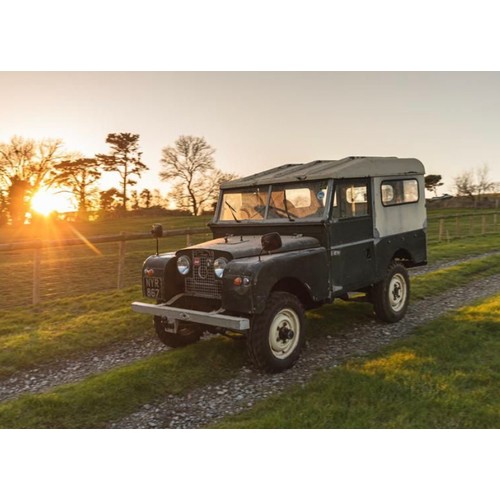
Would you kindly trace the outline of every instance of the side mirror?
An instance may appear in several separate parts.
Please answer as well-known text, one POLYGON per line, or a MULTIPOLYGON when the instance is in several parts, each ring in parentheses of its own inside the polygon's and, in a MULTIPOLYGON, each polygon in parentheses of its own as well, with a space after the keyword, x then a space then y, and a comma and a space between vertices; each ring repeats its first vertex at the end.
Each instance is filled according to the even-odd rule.
POLYGON ((151 231, 152 236, 156 238, 159 238, 163 236, 163 229, 161 224, 153 224, 151 231))
POLYGON ((275 232, 271 233, 264 234, 261 238, 262 251, 266 252, 270 252, 274 250, 280 249, 282 246, 282 241, 279 233, 275 232))

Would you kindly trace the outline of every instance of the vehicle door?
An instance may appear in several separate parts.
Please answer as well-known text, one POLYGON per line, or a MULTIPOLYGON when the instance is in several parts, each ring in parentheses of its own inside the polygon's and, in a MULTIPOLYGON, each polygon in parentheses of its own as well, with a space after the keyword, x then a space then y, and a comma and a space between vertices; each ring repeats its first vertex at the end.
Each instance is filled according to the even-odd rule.
POLYGON ((334 182, 334 190, 332 198, 332 203, 330 232, 331 280, 334 292, 339 290, 352 291, 371 284, 374 274, 373 263, 374 247, 371 184, 369 179, 342 179, 334 182))

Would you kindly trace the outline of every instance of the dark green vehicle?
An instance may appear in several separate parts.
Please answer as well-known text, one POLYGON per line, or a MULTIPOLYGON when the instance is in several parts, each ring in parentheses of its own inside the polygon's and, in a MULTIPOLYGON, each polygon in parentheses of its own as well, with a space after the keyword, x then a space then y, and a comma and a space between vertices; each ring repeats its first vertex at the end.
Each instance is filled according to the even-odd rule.
MULTIPOLYGON (((316 161, 304 164, 289 164, 227 183, 222 187, 214 219, 209 225, 215 239, 174 252, 154 255, 145 260, 143 271, 143 295, 157 300, 157 305, 137 302, 132 305, 134 311, 153 315, 156 331, 161 341, 172 347, 180 347, 197 341, 204 332, 239 332, 245 335, 249 357, 259 369, 274 372, 290 368, 298 359, 306 334, 305 311, 330 303, 336 298, 362 297, 373 304, 375 314, 381 321, 396 322, 405 315, 409 303, 410 287, 407 268, 426 264, 426 215, 424 189, 424 167, 419 160, 390 157, 350 157, 337 161, 316 161)), ((161 225, 153 229, 159 237, 161 225)))

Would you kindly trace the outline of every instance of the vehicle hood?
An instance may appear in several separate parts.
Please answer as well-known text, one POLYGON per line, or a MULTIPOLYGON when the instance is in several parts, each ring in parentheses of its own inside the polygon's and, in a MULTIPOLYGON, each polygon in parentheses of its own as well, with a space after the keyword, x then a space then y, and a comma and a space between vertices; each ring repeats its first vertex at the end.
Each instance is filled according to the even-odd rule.
MULTIPOLYGON (((262 235, 246 235, 244 236, 231 236, 224 238, 219 238, 198 244, 184 249, 177 252, 177 254, 185 253, 190 250, 201 249, 230 254, 234 259, 256 256, 262 253, 261 240, 262 235)), ((289 235, 281 236, 282 244, 281 248, 272 252, 274 254, 306 249, 319 247, 320 243, 318 239, 312 237, 299 235, 289 235)))

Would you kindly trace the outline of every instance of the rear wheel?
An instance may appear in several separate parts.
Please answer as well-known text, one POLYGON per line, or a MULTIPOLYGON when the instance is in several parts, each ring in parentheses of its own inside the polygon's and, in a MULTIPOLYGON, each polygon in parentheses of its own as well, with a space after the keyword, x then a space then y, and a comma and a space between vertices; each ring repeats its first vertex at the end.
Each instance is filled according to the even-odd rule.
POLYGON ((154 323, 156 332, 161 342, 168 346, 174 348, 181 347, 198 342, 205 328, 201 325, 190 323, 180 322, 176 333, 168 330, 169 325, 167 317, 154 316, 154 323))
POLYGON ((380 320, 391 323, 396 322, 404 317, 409 303, 410 293, 410 286, 408 273, 406 268, 401 264, 395 262, 390 265, 385 278, 374 286, 372 295, 375 313, 380 320))
POLYGON ((257 368, 269 372, 277 372, 282 371, 293 366, 298 359, 304 342, 305 319, 303 306, 296 296, 286 292, 273 292, 270 297, 263 313, 254 317, 250 331, 247 337, 247 349, 249 356, 257 368))

